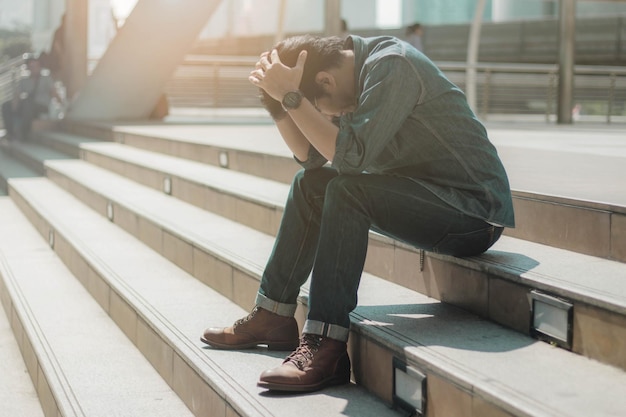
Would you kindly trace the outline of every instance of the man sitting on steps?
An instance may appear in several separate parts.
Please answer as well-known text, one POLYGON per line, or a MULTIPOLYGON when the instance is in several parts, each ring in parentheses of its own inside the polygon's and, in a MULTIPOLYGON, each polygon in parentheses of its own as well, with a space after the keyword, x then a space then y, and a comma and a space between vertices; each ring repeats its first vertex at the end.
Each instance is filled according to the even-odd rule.
POLYGON ((312 391, 350 381, 350 362, 347 351, 351 311, 356 307, 358 288, 366 256, 369 229, 429 251, 456 256, 472 256, 486 251, 500 236, 504 227, 515 226, 510 188, 505 170, 484 128, 468 105, 464 95, 427 57, 408 44, 393 37, 362 38, 357 36, 320 38, 306 35, 287 39, 270 52, 264 52, 248 79, 261 89, 263 101, 284 140, 304 169, 294 177, 274 247, 263 275, 253 311, 227 328, 208 328, 200 340, 218 349, 243 349, 265 344, 271 349, 295 349, 279 367, 262 372, 258 385, 274 391, 312 391), (299 290, 312 272, 307 317, 300 340, 294 316, 299 290))

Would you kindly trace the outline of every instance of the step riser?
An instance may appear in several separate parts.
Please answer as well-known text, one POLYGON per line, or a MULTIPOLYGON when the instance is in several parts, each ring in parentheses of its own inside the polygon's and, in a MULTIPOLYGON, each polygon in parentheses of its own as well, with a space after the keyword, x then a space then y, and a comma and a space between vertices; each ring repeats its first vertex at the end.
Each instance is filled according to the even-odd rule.
POLYGON ((78 136, 81 136, 104 141, 115 141, 115 132, 111 129, 79 122, 75 122, 68 119, 61 121, 61 130, 78 136))
MULTIPOLYGON (((431 297, 457 306, 525 334, 530 334, 530 310, 528 296, 533 288, 501 279, 483 270, 478 270, 449 262, 448 257, 430 254, 425 257, 424 270, 420 271, 420 254, 413 249, 381 237, 370 239, 366 265, 367 272, 389 280, 402 280, 396 283, 431 297)), ((261 271, 241 271, 236 264, 224 260, 208 249, 197 247, 171 230, 167 230, 145 218, 141 214, 114 203, 115 223, 195 277, 246 309, 251 307, 258 288, 261 271)), ((626 316, 598 309, 583 303, 574 303, 574 326, 572 351, 626 370, 626 316)), ((50 169, 49 177, 98 212, 106 216, 107 199, 93 191, 50 169)))
POLYGON ((514 229, 505 229, 506 235, 576 252, 618 261, 626 262, 626 215, 611 211, 573 205, 522 196, 514 194, 513 202, 518 226, 514 229))

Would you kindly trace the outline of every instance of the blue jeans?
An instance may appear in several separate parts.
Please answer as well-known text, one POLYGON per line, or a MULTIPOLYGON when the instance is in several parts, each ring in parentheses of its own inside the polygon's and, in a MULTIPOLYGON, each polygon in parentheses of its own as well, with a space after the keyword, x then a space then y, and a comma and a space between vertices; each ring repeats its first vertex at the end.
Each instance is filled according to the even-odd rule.
POLYGON ((374 174, 340 175, 332 168, 323 167, 299 172, 293 180, 282 220, 273 249, 262 278, 256 302, 258 306, 282 315, 291 316, 295 313, 297 298, 301 286, 312 271, 307 318, 302 332, 317 334, 343 341, 348 339, 350 322, 349 313, 357 306, 357 292, 366 256, 369 229, 428 251, 457 256, 477 255, 487 250, 500 236, 502 228, 493 226, 480 219, 468 216, 448 205, 422 186, 408 178, 374 174))

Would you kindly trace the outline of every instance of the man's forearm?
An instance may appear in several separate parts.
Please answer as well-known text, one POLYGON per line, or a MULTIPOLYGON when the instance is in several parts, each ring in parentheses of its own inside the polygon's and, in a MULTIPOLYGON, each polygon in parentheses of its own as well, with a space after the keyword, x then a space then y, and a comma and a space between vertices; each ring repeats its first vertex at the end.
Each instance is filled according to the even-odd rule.
POLYGON ((279 119, 275 121, 278 129, 284 141, 297 159, 304 162, 308 159, 308 155, 310 144, 307 139, 296 125, 289 114, 286 114, 279 119))
MULTIPOLYGON (((304 99, 299 107, 288 111, 288 115, 295 127, 310 145, 314 146, 320 154, 324 156, 327 160, 332 162, 335 154, 336 140, 339 129, 325 116, 317 110, 309 100, 304 99)), ((300 159, 303 161, 307 159, 300 159)), ((298 159, 301 158, 297 155, 298 159)))

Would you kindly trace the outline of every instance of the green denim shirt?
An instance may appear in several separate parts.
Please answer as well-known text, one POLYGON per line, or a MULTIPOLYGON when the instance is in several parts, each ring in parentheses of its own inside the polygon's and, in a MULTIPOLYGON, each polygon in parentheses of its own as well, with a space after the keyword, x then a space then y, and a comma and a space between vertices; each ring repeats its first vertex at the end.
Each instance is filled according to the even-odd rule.
MULTIPOLYGON (((447 203, 464 213, 501 226, 514 227, 514 216, 511 193, 507 175, 495 148, 488 138, 486 130, 470 108, 462 91, 455 85, 423 54, 399 39, 387 36, 368 38, 350 36, 346 42, 346 49, 353 49, 355 57, 355 78, 358 101, 356 111, 340 117, 335 156, 332 165, 340 174, 372 173, 407 177, 422 185, 447 203)), ((328 161, 311 146, 307 161, 299 163, 306 169, 320 167, 328 161)))

